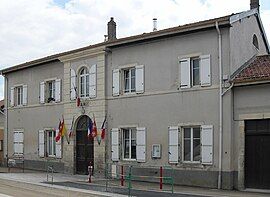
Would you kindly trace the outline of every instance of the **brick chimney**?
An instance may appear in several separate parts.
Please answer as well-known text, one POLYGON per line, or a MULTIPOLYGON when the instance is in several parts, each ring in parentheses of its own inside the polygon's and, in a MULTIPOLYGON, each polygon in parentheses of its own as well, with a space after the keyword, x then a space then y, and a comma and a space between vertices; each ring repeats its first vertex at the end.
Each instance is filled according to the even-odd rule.
POLYGON ((250 0, 250 9, 254 9, 257 8, 259 11, 259 6, 260 6, 259 4, 259 0, 250 0))
POLYGON ((111 18, 107 25, 108 35, 108 41, 114 40, 117 39, 116 36, 116 22, 115 24, 114 19, 112 16, 111 18))

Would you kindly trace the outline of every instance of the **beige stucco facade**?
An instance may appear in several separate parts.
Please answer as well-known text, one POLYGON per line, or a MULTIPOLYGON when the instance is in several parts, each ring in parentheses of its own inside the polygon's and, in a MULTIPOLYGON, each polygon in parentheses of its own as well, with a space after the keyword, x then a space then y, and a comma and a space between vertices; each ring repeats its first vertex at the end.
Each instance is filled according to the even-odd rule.
MULTIPOLYGON (((68 128, 70 128, 74 117, 74 135, 76 135, 76 124, 78 120, 82 115, 86 115, 93 119, 94 114, 95 118, 98 130, 99 130, 104 120, 106 114, 105 110, 106 106, 105 95, 105 56, 104 47, 100 47, 79 53, 66 56, 60 57, 60 59, 64 64, 64 80, 63 87, 64 93, 63 97, 64 103, 64 114, 68 128), (77 107, 76 100, 70 100, 70 68, 74 69, 77 74, 83 66, 89 67, 94 64, 98 65, 97 66, 97 83, 96 97, 89 99, 82 99, 85 103, 85 107, 77 107)), ((76 157, 76 139, 74 136, 71 140, 70 145, 65 141, 63 145, 63 162, 65 165, 65 171, 71 173, 75 173, 76 157)), ((105 158, 105 143, 102 139, 100 146, 95 138, 94 143, 94 168, 98 171, 104 170, 105 158)))

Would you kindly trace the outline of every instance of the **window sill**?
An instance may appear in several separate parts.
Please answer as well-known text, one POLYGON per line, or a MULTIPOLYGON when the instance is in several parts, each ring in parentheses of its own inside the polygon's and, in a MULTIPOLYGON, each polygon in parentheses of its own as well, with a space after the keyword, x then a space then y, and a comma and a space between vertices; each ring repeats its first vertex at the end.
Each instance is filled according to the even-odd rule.
POLYGON ((130 97, 135 96, 138 94, 135 92, 126 92, 128 93, 124 93, 120 94, 120 96, 125 97, 130 97))
POLYGON ((136 162, 138 160, 134 159, 122 159, 122 161, 131 162, 136 162))
POLYGON ((52 158, 53 159, 57 157, 54 155, 49 155, 45 158, 52 158))
POLYGON ((21 108, 27 106, 25 105, 15 105, 11 108, 21 108))
POLYGON ((56 102, 44 103, 40 103, 40 105, 51 106, 51 105, 55 105, 61 103, 61 100, 60 102, 56 102))
POLYGON ((189 88, 184 88, 178 87, 178 90, 181 92, 191 91, 202 90, 207 89, 212 87, 212 85, 203 86, 199 85, 197 86, 193 86, 189 88))
POLYGON ((197 164, 201 164, 201 162, 199 161, 184 161, 181 163, 186 164, 191 164, 189 165, 197 164))

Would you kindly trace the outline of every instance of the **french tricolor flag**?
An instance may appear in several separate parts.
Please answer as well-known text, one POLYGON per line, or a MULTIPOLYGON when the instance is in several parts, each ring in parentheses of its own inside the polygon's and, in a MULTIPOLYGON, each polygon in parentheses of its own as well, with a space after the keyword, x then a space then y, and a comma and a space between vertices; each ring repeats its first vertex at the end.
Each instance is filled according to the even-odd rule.
POLYGON ((88 138, 91 139, 92 137, 93 128, 93 124, 92 121, 89 121, 88 130, 88 138))

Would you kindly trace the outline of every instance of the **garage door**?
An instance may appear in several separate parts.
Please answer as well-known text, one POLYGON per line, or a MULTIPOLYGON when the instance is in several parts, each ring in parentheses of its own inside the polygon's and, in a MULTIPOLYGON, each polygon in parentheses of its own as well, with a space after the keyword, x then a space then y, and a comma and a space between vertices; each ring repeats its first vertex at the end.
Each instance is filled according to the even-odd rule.
POLYGON ((247 188, 270 189, 270 119, 264 120, 253 120, 245 121, 245 134, 246 132, 245 141, 245 187, 247 188))

